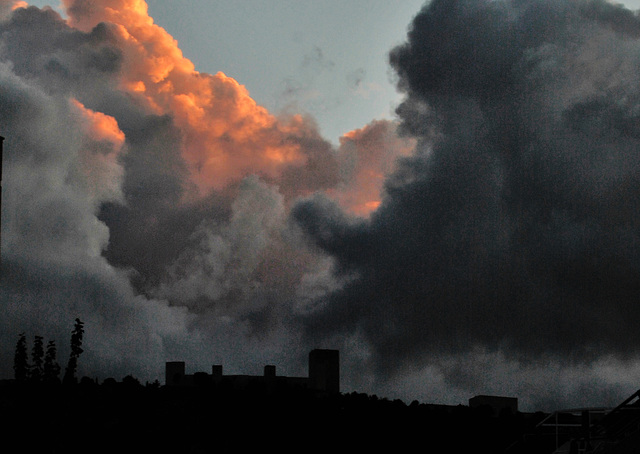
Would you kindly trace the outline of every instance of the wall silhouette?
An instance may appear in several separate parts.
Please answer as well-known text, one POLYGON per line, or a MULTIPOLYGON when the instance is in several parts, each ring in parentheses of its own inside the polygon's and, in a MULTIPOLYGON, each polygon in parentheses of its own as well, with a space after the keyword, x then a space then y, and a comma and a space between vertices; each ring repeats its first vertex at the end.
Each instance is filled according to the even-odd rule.
POLYGON ((166 362, 165 373, 165 384, 169 386, 190 386, 219 385, 238 390, 243 389, 261 387, 269 391, 286 388, 300 388, 319 392, 334 393, 340 393, 340 377, 339 350, 315 349, 309 353, 309 377, 297 377, 277 376, 275 365, 265 365, 263 376, 239 375, 223 375, 223 365, 212 365, 211 374, 200 372, 192 374, 186 374, 186 363, 182 361, 166 362))

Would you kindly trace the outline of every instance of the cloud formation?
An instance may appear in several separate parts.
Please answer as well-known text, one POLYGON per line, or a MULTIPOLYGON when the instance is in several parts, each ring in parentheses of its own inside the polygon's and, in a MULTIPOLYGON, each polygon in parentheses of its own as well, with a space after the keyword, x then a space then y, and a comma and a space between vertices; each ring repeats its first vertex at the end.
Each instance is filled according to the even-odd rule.
POLYGON ((144 0, 64 1, 66 20, 50 8, 40 9, 18 2, 1 0, 0 9, 0 131, 5 140, 2 218, 2 303, 4 308, 1 363, 3 376, 11 376, 12 343, 21 330, 59 340, 63 360, 69 324, 78 316, 86 322, 87 341, 80 372, 95 376, 134 374, 143 379, 161 378, 163 361, 181 358, 207 368, 215 360, 245 373, 267 361, 304 368, 308 346, 294 344, 300 338, 294 314, 307 311, 310 298, 338 285, 329 272, 332 259, 310 247, 288 216, 296 198, 329 189, 351 216, 370 214, 357 205, 380 198, 381 178, 365 192, 351 183, 379 163, 383 173, 402 148, 383 150, 381 143, 394 144, 393 125, 384 121, 375 126, 378 136, 343 153, 321 137, 313 120, 305 115, 277 116, 256 104, 244 87, 227 75, 199 73, 182 54, 175 40, 149 17, 144 0), (369 154, 376 158, 365 166, 357 163, 369 154))
MULTIPOLYGON (((199 73, 167 32, 154 23, 143 0, 64 0, 66 20, 53 11, 0 0, 0 134, 6 137, 3 176, 1 301, 6 310, 2 322, 0 364, 11 364, 13 342, 23 329, 63 343, 76 315, 86 321, 87 345, 80 372, 100 376, 133 373, 143 379, 159 378, 164 360, 184 359, 198 367, 224 362, 225 370, 251 373, 267 362, 282 364, 289 374, 303 373, 307 349, 320 346, 342 349, 345 365, 343 388, 409 398, 446 401, 475 392, 512 392, 545 403, 580 399, 582 389, 604 383, 603 399, 630 384, 636 371, 638 268, 638 178, 639 20, 633 12, 604 1, 489 0, 433 0, 417 13, 404 42, 388 55, 405 100, 396 111, 400 122, 374 121, 341 137, 337 147, 320 135, 313 119, 303 114, 279 115, 260 107, 241 84, 228 75, 199 73), (541 393, 540 383, 558 383, 541 393)), ((328 61, 317 51, 305 70, 328 70, 328 61)))
MULTIPOLYGON (((402 159, 397 170, 385 180, 385 199, 369 220, 355 223, 339 215, 339 208, 320 196, 297 205, 294 215, 323 251, 335 258, 341 272, 354 277, 308 320, 308 335, 340 336, 351 332, 371 347, 371 363, 389 375, 481 351, 520 364, 554 361, 589 364, 601 358, 636 359, 640 338, 634 321, 640 316, 637 296, 640 279, 638 205, 640 198, 638 109, 640 21, 630 10, 602 1, 433 1, 426 5, 411 23, 406 42, 391 51, 390 60, 405 98, 397 112, 402 121, 401 129, 420 143, 414 155, 402 159)), ((443 365, 451 379, 457 375, 443 365)))

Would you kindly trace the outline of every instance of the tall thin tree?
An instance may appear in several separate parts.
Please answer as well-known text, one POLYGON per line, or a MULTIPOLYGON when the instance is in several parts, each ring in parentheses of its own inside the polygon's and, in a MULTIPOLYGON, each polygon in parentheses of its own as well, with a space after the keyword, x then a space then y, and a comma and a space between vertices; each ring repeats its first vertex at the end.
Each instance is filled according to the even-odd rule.
POLYGON ((45 383, 59 383, 59 375, 61 369, 57 361, 57 350, 56 346, 55 341, 52 340, 48 342, 44 362, 43 378, 45 383))
POLYGON ((76 372, 78 359, 83 350, 81 347, 82 343, 84 330, 83 327, 83 322, 78 318, 76 318, 73 332, 71 338, 71 350, 69 359, 63 379, 63 383, 68 384, 73 384, 77 383, 76 372))
POLYGON ((26 337, 24 332, 19 334, 19 338, 16 346, 14 358, 14 374, 16 381, 23 382, 27 380, 29 376, 29 369, 27 348, 26 337))
POLYGON ((32 349, 32 362, 33 362, 30 373, 30 380, 34 382, 42 382, 44 373, 43 368, 44 351, 43 338, 44 337, 36 335, 34 341, 32 349))

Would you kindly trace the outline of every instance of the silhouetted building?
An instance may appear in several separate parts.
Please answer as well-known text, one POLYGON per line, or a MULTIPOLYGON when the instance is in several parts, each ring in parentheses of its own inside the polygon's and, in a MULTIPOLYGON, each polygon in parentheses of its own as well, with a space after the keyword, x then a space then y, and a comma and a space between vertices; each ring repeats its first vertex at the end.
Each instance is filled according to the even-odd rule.
POLYGON ((335 350, 316 349, 309 352, 309 377, 289 377, 276 375, 276 365, 265 365, 263 376, 239 375, 224 375, 222 365, 213 365, 211 374, 200 372, 190 375, 185 373, 186 369, 185 362, 167 362, 165 370, 165 384, 169 386, 192 386, 206 384, 224 384, 233 389, 244 389, 257 385, 263 385, 268 390, 278 386, 293 388, 304 388, 320 392, 335 393, 340 393, 339 351, 335 350))
POLYGON ((326 350, 314 349, 309 354, 309 387, 314 390, 325 391, 332 393, 338 393, 340 388, 339 383, 340 379, 339 364, 339 354, 338 350, 326 350))
MULTIPOLYGON (((4 137, 0 136, 0 227, 1 225, 1 210, 2 190, 2 172, 3 152, 3 145, 4 137)), ((0 228, 0 245, 1 243, 1 226, 0 228)))
POLYGON ((469 407, 474 408, 483 406, 487 406, 492 409, 494 414, 498 414, 504 410, 511 411, 514 415, 518 410, 518 398, 486 395, 479 395, 469 399, 469 407))
POLYGON ((185 371, 185 362, 166 362, 165 373, 165 383, 168 385, 181 385, 186 384, 185 371))

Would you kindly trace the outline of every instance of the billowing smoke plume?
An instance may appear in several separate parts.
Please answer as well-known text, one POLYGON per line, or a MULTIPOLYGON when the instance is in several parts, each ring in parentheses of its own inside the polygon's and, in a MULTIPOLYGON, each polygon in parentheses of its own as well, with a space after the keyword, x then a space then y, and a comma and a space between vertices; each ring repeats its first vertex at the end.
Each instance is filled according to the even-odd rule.
MULTIPOLYGON (((398 170, 386 180, 383 203, 368 221, 352 222, 324 197, 315 197, 297 206, 294 214, 322 250, 334 257, 341 273, 353 278, 308 319, 309 336, 343 336, 347 332, 371 348, 369 360, 385 374, 412 373, 434 367, 430 373, 467 389, 499 390, 497 369, 526 383, 538 363, 557 371, 554 380, 581 375, 560 365, 574 364, 586 371, 603 358, 613 362, 636 359, 640 341, 636 320, 640 317, 640 231, 639 227, 640 175, 640 19, 631 11, 604 1, 545 1, 433 0, 413 19, 406 42, 390 52, 390 62, 399 77, 398 88, 407 95, 397 111, 404 131, 420 141, 415 154, 402 160, 398 170)), ((620 369, 633 370, 633 362, 620 369)))
POLYGON ((267 361, 293 368, 290 373, 304 373, 304 358, 311 346, 302 344, 296 314, 309 312, 315 298, 341 282, 331 275, 332 259, 309 245, 288 214, 296 198, 328 189, 351 216, 369 216, 383 192, 381 174, 391 169, 394 155, 406 154, 411 142, 396 137, 394 124, 382 121, 351 135, 338 150, 318 134, 314 121, 303 115, 280 117, 257 105, 243 86, 221 72, 214 75, 197 72, 169 34, 151 20, 144 0, 63 1, 67 19, 48 8, 41 10, 23 2, 1 1, 0 11, 0 133, 5 137, 2 224, 2 374, 10 377, 13 347, 20 331, 57 340, 63 361, 72 321, 78 316, 85 322, 86 338, 80 373, 104 378, 132 373, 142 379, 160 378, 164 360, 183 359, 200 368, 217 361, 232 371, 252 372, 267 361), (369 172, 377 178, 364 190, 353 185, 369 172))

